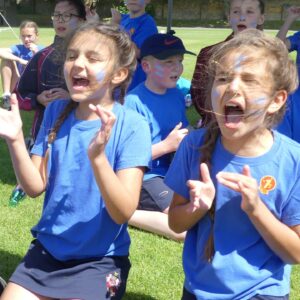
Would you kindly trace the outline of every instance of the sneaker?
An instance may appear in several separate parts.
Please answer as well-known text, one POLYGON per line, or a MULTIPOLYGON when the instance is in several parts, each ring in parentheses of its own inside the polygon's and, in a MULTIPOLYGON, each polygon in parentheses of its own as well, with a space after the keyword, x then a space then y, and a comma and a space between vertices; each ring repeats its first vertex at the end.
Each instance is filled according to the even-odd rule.
POLYGON ((6 288, 6 283, 4 279, 1 277, 0 278, 0 296, 4 290, 5 286, 6 288))
POLYGON ((19 203, 21 201, 26 197, 26 193, 23 190, 23 189, 18 186, 12 191, 12 193, 9 199, 9 206, 14 207, 16 207, 19 203))
POLYGON ((11 107, 10 102, 10 95, 6 94, 2 96, 2 107, 7 110, 10 110, 11 107))

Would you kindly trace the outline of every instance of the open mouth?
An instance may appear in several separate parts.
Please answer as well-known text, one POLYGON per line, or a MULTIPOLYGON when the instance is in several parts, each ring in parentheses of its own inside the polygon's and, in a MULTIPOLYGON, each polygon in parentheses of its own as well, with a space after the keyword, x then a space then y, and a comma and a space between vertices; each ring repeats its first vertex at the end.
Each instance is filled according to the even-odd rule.
POLYGON ((225 118, 225 125, 230 128, 233 128, 237 126, 242 120, 244 116, 244 112, 243 108, 239 105, 235 103, 227 103, 225 106, 224 110, 225 118))
POLYGON ((239 31, 243 31, 243 30, 247 29, 247 26, 242 24, 238 25, 237 26, 237 27, 239 31))
POLYGON ((73 88, 83 88, 89 85, 89 80, 85 78, 81 77, 74 76, 72 79, 73 88))

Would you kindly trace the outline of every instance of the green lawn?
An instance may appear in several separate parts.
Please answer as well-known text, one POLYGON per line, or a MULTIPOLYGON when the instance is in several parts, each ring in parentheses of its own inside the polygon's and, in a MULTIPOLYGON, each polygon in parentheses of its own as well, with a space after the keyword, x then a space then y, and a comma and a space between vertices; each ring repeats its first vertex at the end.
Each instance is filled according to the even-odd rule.
MULTIPOLYGON (((132 238, 131 255, 132 267, 128 283, 127 294, 124 300, 172 300, 180 299, 183 281, 183 275, 181 263, 182 244, 165 239, 161 237, 134 229, 129 229, 132 238)), ((27 199, 15 208, 9 208, 8 203, 8 198, 16 182, 6 145, 1 139, 0 141, 0 235, 1 239, 0 248, 0 274, 7 280, 14 269, 25 253, 31 240, 30 229, 39 218, 42 206, 42 197, 35 199, 27 199)), ((176 34, 182 38, 188 50, 198 53, 201 47, 223 40, 231 31, 224 29, 176 29, 176 34)), ((300 265, 293 268, 291 288, 291 300, 300 300, 300 265)), ((6 47, 17 42, 16 38, 8 31, 0 31, 0 47, 6 47)), ((192 75, 196 58, 186 54, 184 77, 190 79, 192 75)), ((41 28, 40 33, 40 43, 44 45, 51 43, 53 36, 53 30, 41 28)), ((32 113, 21 113, 24 121, 24 133, 28 135, 32 119, 32 113)), ((191 108, 188 113, 191 120, 198 117, 191 108)))

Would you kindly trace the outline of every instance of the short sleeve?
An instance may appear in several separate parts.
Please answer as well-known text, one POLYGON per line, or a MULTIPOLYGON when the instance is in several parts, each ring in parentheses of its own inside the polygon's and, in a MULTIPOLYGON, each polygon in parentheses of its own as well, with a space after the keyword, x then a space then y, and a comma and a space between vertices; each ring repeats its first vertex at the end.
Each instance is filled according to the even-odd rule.
POLYGON ((10 49, 12 53, 13 54, 18 57, 20 57, 21 53, 20 50, 17 45, 13 45, 13 47, 12 45, 10 49))
POLYGON ((290 42, 291 46, 289 50, 290 51, 300 51, 300 31, 298 32, 297 32, 293 35, 288 37, 288 39, 290 42))

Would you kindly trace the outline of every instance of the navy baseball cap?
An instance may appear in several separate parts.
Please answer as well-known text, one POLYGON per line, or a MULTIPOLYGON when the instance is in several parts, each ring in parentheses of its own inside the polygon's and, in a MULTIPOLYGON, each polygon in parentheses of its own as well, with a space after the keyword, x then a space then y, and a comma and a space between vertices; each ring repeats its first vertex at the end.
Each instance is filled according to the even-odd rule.
POLYGON ((186 54, 197 55, 194 53, 186 50, 181 39, 173 35, 169 34, 155 34, 150 36, 145 40, 141 46, 140 53, 140 59, 150 55, 158 59, 162 60, 174 55, 182 54, 186 54))

